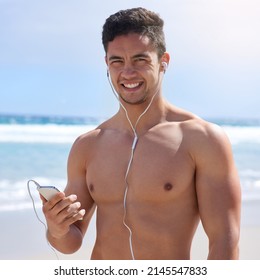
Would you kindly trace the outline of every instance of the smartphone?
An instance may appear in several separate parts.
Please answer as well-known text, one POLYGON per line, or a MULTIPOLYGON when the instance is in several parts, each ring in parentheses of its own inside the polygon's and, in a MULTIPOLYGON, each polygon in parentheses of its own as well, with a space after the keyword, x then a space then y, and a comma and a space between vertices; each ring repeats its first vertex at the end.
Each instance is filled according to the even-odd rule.
POLYGON ((50 200, 56 193, 60 192, 56 187, 52 186, 37 186, 37 189, 40 194, 47 200, 50 200))

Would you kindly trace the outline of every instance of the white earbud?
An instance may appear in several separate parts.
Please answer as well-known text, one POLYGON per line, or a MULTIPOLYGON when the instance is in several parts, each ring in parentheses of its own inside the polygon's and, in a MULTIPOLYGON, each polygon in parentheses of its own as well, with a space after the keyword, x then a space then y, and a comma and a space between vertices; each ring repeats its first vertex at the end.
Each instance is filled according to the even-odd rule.
POLYGON ((166 72, 168 66, 167 62, 164 61, 160 64, 162 64, 164 73, 166 72))

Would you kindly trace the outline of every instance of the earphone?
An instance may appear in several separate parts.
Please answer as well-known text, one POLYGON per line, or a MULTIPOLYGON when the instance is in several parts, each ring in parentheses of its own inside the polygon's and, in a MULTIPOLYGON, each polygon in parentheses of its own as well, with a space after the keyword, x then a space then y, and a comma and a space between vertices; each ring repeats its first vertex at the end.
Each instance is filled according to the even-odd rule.
MULTIPOLYGON (((138 141, 138 135, 136 131, 137 126, 140 120, 143 116, 149 109, 152 104, 155 97, 158 93, 159 91, 155 92, 145 110, 141 113, 136 122, 135 125, 133 125, 128 115, 128 111, 122 103, 118 94, 115 90, 112 83, 111 78, 110 80, 109 68, 107 68, 107 77, 111 88, 113 93, 117 99, 120 105, 123 109, 125 112, 126 117, 130 125, 134 135, 134 138, 132 143, 131 152, 125 175, 125 189, 123 201, 124 216, 123 217, 123 225, 128 229, 129 233, 129 244, 131 255, 133 260, 135 260, 135 257, 133 249, 132 240, 132 231, 130 227, 126 222, 127 206, 127 197, 129 186, 128 181, 128 177, 131 166, 133 161, 135 149, 138 141)), ((162 62, 162 64, 164 68, 164 74, 167 68, 167 64, 166 62, 162 62)))
POLYGON ((59 258, 58 254, 54 248, 50 243, 47 238, 47 231, 48 229, 46 224, 42 220, 39 216, 37 212, 36 207, 34 200, 34 199, 31 192, 30 185, 32 183, 34 183, 37 188, 38 188, 42 187, 34 180, 31 179, 27 181, 27 189, 30 197, 32 201, 33 207, 34 212, 39 222, 44 226, 46 234, 46 238, 47 244, 54 253, 56 257, 57 260, 59 260, 59 258))
POLYGON ((168 66, 167 62, 164 61, 160 64, 162 64, 164 74, 166 71, 168 66))

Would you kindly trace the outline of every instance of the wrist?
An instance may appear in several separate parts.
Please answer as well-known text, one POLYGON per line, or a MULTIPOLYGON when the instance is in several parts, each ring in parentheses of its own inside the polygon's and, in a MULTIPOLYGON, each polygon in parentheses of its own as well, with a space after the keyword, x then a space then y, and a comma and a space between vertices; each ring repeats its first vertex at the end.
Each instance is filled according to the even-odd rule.
POLYGON ((48 240, 52 239, 53 240, 60 240, 65 239, 68 233, 67 231, 64 235, 64 233, 55 233, 53 232, 48 228, 46 232, 46 236, 48 240))

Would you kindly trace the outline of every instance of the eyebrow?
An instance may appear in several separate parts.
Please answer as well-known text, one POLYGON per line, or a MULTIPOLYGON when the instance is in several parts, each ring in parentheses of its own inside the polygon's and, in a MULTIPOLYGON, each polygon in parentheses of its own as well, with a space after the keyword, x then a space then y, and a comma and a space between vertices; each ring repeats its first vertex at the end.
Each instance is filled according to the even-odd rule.
MULTIPOLYGON (((141 54, 137 54, 132 57, 132 59, 141 58, 150 58, 150 56, 146 53, 139 53, 141 54)), ((123 59, 122 57, 114 55, 113 55, 109 57, 109 61, 115 60, 119 60, 123 59)))
POLYGON ((116 60, 117 60, 120 59, 118 60, 122 59, 122 57, 113 55, 109 57, 109 61, 116 60))
POLYGON ((150 56, 146 53, 139 53, 141 54, 137 54, 132 57, 134 58, 150 58, 150 56))

